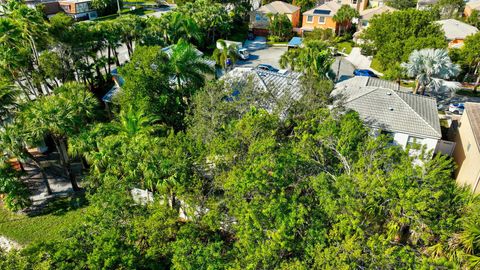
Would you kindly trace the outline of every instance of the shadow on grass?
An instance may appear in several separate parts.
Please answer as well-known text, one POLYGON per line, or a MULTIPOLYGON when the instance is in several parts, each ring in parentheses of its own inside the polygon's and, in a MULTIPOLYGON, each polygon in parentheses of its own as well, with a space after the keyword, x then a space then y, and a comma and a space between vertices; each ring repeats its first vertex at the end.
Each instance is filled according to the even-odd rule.
POLYGON ((85 197, 85 192, 78 192, 68 197, 57 197, 46 201, 40 205, 35 206, 33 209, 26 211, 27 216, 31 217, 45 215, 49 215, 49 214, 57 216, 61 216, 65 214, 70 211, 79 209, 88 206, 88 202, 85 197))

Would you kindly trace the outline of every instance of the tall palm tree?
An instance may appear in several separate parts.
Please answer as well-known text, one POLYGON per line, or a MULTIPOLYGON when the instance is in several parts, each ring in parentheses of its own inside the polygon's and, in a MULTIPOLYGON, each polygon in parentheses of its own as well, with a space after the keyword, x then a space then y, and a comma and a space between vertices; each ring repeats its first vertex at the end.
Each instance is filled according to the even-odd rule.
POLYGON ((172 53, 168 62, 170 71, 177 83, 177 89, 183 89, 187 85, 191 86, 198 89, 200 87, 204 85, 205 79, 205 75, 208 73, 213 73, 213 67, 207 64, 206 60, 201 55, 197 49, 190 44, 183 40, 180 40, 176 45, 172 46, 172 53))
POLYGON ((237 46, 233 44, 227 45, 227 43, 223 40, 218 40, 217 43, 220 44, 220 48, 216 48, 213 53, 213 57, 217 64, 221 66, 225 71, 227 67, 226 63, 229 58, 233 65, 238 59, 238 48, 237 46))
POLYGON ((346 28, 345 30, 348 30, 351 25, 351 22, 353 18, 357 18, 361 16, 360 15, 358 11, 354 8, 353 8, 348 5, 342 5, 341 7, 333 17, 334 21, 339 24, 339 34, 343 34, 344 29, 343 29, 346 24, 346 28))
POLYGON ((438 91, 442 85, 449 87, 445 84, 445 80, 453 78, 458 75, 460 71, 460 67, 452 62, 446 49, 424 49, 413 51, 409 57, 409 61, 400 65, 405 69, 408 76, 416 78, 416 86, 413 92, 415 94, 419 93, 424 94, 425 90, 438 91))

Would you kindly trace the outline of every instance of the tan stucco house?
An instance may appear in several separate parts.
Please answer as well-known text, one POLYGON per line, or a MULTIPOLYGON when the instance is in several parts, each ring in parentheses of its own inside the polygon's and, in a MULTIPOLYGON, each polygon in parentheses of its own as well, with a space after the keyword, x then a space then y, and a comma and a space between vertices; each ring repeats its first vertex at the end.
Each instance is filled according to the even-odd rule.
POLYGON ((476 34, 479 30, 475 27, 455 19, 447 19, 438 21, 437 22, 445 33, 445 38, 448 42, 448 48, 459 48, 463 46, 465 38, 470 35, 476 34))
POLYGON ((467 102, 465 105, 465 110, 459 123, 458 132, 455 139, 456 143, 454 154, 454 158, 458 166, 456 173, 456 181, 460 186, 468 185, 474 193, 480 193, 480 115, 480 103, 471 103, 467 102))
POLYGON ((255 10, 250 13, 250 29, 252 29, 255 35, 268 35, 269 19, 269 15, 282 14, 286 15, 292 23, 292 27, 295 28, 299 27, 300 21, 300 7, 281 1, 275 1, 265 5, 264 5, 255 10))
POLYGON ((472 13, 475 10, 479 12, 480 12, 480 0, 476 0, 478 1, 471 1, 465 4, 464 15, 465 17, 469 17, 472 13))

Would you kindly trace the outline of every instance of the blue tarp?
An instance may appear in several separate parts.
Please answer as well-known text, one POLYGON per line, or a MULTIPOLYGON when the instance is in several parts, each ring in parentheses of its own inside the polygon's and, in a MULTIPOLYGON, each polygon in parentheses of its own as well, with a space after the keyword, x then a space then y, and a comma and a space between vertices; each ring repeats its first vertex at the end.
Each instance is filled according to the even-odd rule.
POLYGON ((298 47, 302 44, 303 40, 302 38, 298 37, 293 37, 288 44, 288 47, 298 47))

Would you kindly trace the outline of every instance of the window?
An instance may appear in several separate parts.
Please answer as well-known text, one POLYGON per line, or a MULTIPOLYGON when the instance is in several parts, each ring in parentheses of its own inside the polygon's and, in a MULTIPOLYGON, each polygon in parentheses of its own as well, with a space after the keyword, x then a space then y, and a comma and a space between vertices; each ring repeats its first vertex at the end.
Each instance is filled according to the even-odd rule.
POLYGON ((70 13, 70 5, 62 5, 60 6, 62 10, 63 10, 67 13, 70 13))
POLYGON ((467 146, 467 151, 468 153, 471 147, 471 143, 469 142, 467 146))
POLYGON ((351 0, 352 5, 353 4, 357 4, 357 0, 351 0))
POLYGON ((413 146, 414 145, 422 145, 423 143, 423 139, 417 137, 409 136, 408 140, 407 145, 413 146))
POLYGON ((318 18, 318 23, 321 24, 325 24, 325 17, 321 16, 318 18))
POLYGON ((388 140, 389 144, 393 145, 394 143, 394 138, 395 134, 392 132, 382 130, 380 133, 382 135, 386 136, 388 140))
POLYGON ((81 13, 86 12, 90 10, 89 3, 87 2, 83 2, 85 3, 78 3, 76 9, 76 13, 81 13))
POLYGON ((307 16, 307 21, 308 23, 312 23, 313 21, 313 16, 307 16))

